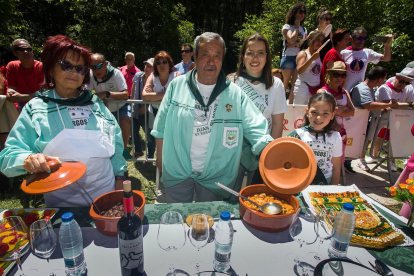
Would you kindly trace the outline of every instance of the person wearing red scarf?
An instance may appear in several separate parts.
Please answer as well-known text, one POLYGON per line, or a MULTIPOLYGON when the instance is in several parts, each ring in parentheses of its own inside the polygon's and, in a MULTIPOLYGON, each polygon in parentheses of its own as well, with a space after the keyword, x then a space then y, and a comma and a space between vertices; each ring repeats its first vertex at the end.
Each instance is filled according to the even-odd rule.
POLYGON ((384 54, 378 53, 370 49, 363 48, 365 42, 368 38, 366 29, 361 27, 357 27, 351 34, 351 46, 346 48, 345 50, 341 51, 341 56, 345 63, 347 67, 348 73, 348 77, 344 87, 349 92, 354 86, 363 81, 364 81, 368 63, 372 62, 372 63, 376 64, 380 61, 386 61, 386 62, 391 60, 391 51, 390 44, 392 39, 395 35, 388 34, 388 39, 384 44, 384 54))
POLYGON ((349 92, 343 89, 343 88, 347 75, 347 70, 344 62, 340 61, 335 61, 331 67, 327 69, 327 73, 325 77, 325 86, 319 89, 317 93, 328 93, 334 96, 336 100, 337 104, 336 111, 335 109, 336 120, 339 125, 337 131, 341 134, 343 141, 343 154, 341 160, 343 164, 345 160, 346 132, 344 126, 345 118, 354 116, 355 109, 350 97, 349 92))

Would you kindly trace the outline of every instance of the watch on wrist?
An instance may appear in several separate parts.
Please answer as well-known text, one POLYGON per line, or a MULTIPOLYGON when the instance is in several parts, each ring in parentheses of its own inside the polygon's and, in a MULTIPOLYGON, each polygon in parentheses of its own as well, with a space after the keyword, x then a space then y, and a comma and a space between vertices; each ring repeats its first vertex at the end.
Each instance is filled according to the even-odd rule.
POLYGON ((413 107, 413 102, 409 102, 408 105, 409 103, 409 108, 412 109, 413 107))
POLYGON ((109 91, 106 91, 106 98, 109 98, 111 94, 109 91))
POLYGON ((125 180, 125 176, 115 176, 115 180, 125 180))

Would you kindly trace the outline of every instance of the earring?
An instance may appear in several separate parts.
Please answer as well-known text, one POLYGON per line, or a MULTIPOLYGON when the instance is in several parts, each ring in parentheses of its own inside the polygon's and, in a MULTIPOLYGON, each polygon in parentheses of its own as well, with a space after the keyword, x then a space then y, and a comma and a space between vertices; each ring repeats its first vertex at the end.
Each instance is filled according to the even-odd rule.
POLYGON ((54 81, 54 79, 52 75, 50 75, 51 80, 49 84, 50 87, 54 87, 55 86, 54 81))

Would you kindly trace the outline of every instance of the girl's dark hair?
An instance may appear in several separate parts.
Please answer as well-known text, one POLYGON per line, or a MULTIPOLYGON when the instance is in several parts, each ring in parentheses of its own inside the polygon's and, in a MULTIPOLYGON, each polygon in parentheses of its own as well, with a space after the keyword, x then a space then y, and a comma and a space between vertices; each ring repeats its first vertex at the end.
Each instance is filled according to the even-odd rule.
MULTIPOLYGON (((286 24, 293 25, 294 25, 295 20, 295 16, 298 11, 299 11, 302 7, 306 13, 306 8, 306 7, 304 2, 298 2, 298 3, 294 5, 294 6, 290 8, 286 16, 286 24)), ((300 23, 301 26, 302 24, 306 18, 306 14, 305 14, 304 18, 300 23)))
POLYGON ((323 19, 326 15, 328 15, 332 16, 331 12, 327 9, 329 8, 324 7, 322 8, 318 11, 318 13, 316 18, 316 22, 317 24, 319 19, 323 19))
MULTIPOLYGON (((317 93, 310 97, 310 98, 308 102, 308 110, 310 110, 311 106, 315 103, 321 101, 325 102, 331 105, 332 109, 331 108, 332 112, 334 112, 336 108, 336 101, 334 97, 330 94, 328 93, 317 93)), ((323 128, 324 132, 328 134, 330 136, 334 130, 333 126, 336 124, 336 123, 335 115, 332 120, 331 119, 328 125, 323 128)), ((305 114, 304 118, 304 122, 303 126, 309 125, 310 123, 309 119, 308 114, 305 114)))
POLYGON ((235 74, 235 81, 239 77, 244 69, 244 64, 243 62, 244 58, 247 48, 248 43, 251 41, 260 41, 264 42, 265 46, 266 54, 266 63, 262 71, 262 75, 265 79, 265 85, 266 89, 271 89, 269 88, 273 86, 274 80, 272 74, 272 62, 269 43, 267 39, 264 36, 259 33, 255 33, 246 39, 245 40, 241 48, 239 55, 239 60, 238 69, 236 73, 235 74))

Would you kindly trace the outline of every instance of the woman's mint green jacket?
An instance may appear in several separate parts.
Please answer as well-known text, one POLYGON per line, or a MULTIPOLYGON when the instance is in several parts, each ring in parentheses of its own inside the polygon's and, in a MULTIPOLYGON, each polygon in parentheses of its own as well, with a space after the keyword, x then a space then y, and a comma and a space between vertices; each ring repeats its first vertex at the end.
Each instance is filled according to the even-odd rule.
POLYGON ((250 143, 252 152, 257 156, 272 139, 268 132, 267 121, 254 104, 236 84, 232 83, 219 95, 219 103, 215 112, 204 169, 201 174, 193 173, 190 156, 191 145, 193 137, 195 97, 190 90, 185 76, 181 76, 174 79, 170 84, 163 99, 157 114, 153 129, 151 133, 154 137, 163 139, 162 164, 162 172, 161 181, 166 187, 170 187, 190 178, 202 185, 220 197, 228 197, 230 194, 216 186, 215 182, 221 183, 233 189, 239 168, 244 136, 250 143))
MULTIPOLYGON (((17 121, 9 134, 5 148, 0 153, 0 167, 2 172, 9 177, 25 174, 27 171, 23 169, 24 160, 31 154, 42 153, 47 144, 59 133, 64 129, 58 111, 57 113, 56 104, 51 101, 46 102, 39 98, 34 98, 24 106, 17 121)), ((95 117, 98 117, 106 123, 111 128, 110 135, 107 129, 103 130, 109 137, 112 144, 115 148, 115 153, 111 158, 114 175, 123 176, 125 171, 127 171, 126 162, 122 155, 123 151, 123 145, 121 129, 112 114, 101 100, 94 95, 92 99, 94 104, 90 106, 95 116, 91 115, 87 124, 85 130, 101 130, 95 117)), ((69 113, 66 106, 58 104, 59 109, 66 128, 73 129, 73 124, 69 113)), ((45 93, 49 97, 53 98, 53 88, 45 93)), ((59 95, 56 92, 56 98, 60 99, 59 95)))

